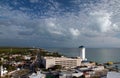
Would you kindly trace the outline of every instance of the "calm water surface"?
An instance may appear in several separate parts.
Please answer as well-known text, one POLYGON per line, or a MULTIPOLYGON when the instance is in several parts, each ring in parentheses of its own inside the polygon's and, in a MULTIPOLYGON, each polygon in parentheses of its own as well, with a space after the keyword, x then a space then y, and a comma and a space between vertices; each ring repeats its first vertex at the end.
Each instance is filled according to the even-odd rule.
MULTIPOLYGON (((86 58, 91 61, 95 61, 99 63, 104 63, 110 61, 116 62, 120 62, 120 48, 86 48, 86 58)), ((47 50, 53 52, 57 52, 66 56, 71 57, 75 57, 80 55, 80 49, 78 48, 47 48, 47 50)))

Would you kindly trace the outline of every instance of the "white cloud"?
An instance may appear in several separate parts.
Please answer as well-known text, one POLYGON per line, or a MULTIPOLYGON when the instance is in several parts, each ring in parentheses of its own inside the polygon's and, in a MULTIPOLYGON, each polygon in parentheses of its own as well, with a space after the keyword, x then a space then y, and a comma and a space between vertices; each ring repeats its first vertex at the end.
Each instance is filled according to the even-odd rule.
POLYGON ((111 30, 111 27, 112 23, 110 19, 111 19, 110 15, 111 17, 111 14, 103 11, 98 11, 100 12, 94 12, 89 14, 93 17, 92 21, 94 18, 94 22, 96 22, 98 26, 100 26, 101 33, 102 32, 107 32, 111 30))
POLYGON ((78 29, 70 28, 69 30, 72 35, 76 37, 80 35, 80 31, 78 29))
POLYGON ((47 26, 52 27, 56 27, 56 23, 55 25, 56 21, 56 18, 48 18, 50 19, 46 19, 46 22, 47 26))
MULTIPOLYGON (((18 10, 11 10, 11 7, 9 6, 5 6, 2 8, 0 8, 0 34, 0 39, 10 39, 8 38, 16 39, 21 38, 24 40, 35 40, 40 42, 41 43, 51 43, 55 41, 56 43, 62 45, 63 44, 67 46, 70 46, 70 42, 75 42, 74 45, 78 46, 79 44, 83 44, 92 45, 94 42, 94 46, 98 45, 103 46, 108 44, 109 43, 113 44, 119 42, 120 38, 115 35, 119 35, 120 27, 120 21, 119 23, 120 15, 120 11, 118 3, 120 2, 119 0, 111 0, 110 1, 106 0, 107 1, 103 1, 100 3, 95 3, 97 4, 90 3, 92 4, 87 3, 85 4, 86 8, 83 9, 79 8, 80 10, 81 11, 75 12, 65 12, 61 15, 58 13, 63 11, 63 9, 59 8, 59 6, 60 4, 55 2, 55 6, 49 7, 51 8, 50 11, 49 11, 45 13, 53 17, 50 17, 44 16, 44 18, 30 18, 35 16, 32 14, 30 15, 25 13, 18 10), (102 43, 104 39, 105 42, 105 44, 101 44, 101 41, 102 43), (57 8, 57 12, 53 12, 56 11, 55 8, 57 8), (77 42, 79 39, 80 43, 77 42), (115 1, 116 1, 118 2, 116 3, 115 1), (102 39, 101 38, 105 37, 102 39), (2 15, 2 19, 1 17, 2 15)), ((37 0, 32 0, 33 3, 39 1, 37 0)), ((53 4, 54 4, 54 1, 50 0, 53 4)), ((76 5, 76 6, 80 7, 78 6, 80 5, 76 5)), ((25 10, 28 8, 24 9, 25 10)))
POLYGON ((64 34, 63 33, 59 31, 52 31, 54 30, 50 31, 52 30, 48 31, 53 34, 60 35, 64 34))

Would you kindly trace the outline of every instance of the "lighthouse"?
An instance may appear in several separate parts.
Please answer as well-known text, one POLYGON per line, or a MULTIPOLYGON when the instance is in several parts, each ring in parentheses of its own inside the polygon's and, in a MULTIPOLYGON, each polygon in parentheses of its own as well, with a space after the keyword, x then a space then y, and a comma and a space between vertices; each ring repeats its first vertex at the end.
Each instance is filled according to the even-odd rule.
POLYGON ((78 47, 80 48, 80 57, 81 57, 83 61, 87 60, 85 56, 85 47, 83 46, 78 47))

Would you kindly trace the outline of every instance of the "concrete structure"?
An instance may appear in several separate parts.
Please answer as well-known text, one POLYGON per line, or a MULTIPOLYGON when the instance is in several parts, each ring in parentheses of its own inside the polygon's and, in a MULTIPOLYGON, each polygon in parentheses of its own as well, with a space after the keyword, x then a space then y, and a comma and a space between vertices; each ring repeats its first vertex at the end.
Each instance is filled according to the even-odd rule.
POLYGON ((83 73, 81 72, 77 72, 79 73, 72 73, 72 77, 79 77, 83 75, 83 73))
POLYGON ((0 67, 0 75, 2 76, 6 75, 8 71, 7 72, 6 68, 3 68, 2 64, 0 67))
POLYGON ((59 76, 59 78, 69 78, 76 77, 80 77, 84 74, 81 72, 71 72, 73 71, 69 72, 71 71, 67 71, 65 72, 61 72, 59 76))
POLYGON ((101 71, 105 69, 104 66, 97 66, 91 69, 94 71, 101 71))
POLYGON ((82 59, 79 57, 74 58, 60 57, 43 57, 42 60, 43 64, 45 67, 47 69, 55 65, 61 65, 62 67, 69 68, 73 68, 77 66, 80 66, 81 64, 82 59))
POLYGON ((108 78, 120 78, 120 72, 108 72, 107 77, 108 78))
POLYGON ((87 66, 88 68, 95 67, 96 66, 95 62, 83 61, 81 62, 81 66, 87 66))
POLYGON ((84 62, 85 59, 86 60, 87 60, 85 56, 85 47, 83 46, 78 47, 80 48, 80 56, 84 62))
MULTIPOLYGON (((4 65, 0 65, 0 76, 2 76, 6 75, 8 71, 6 70, 7 69, 2 66, 4 65)), ((1 62, 5 61, 3 60, 5 59, 1 58, 1 62)))
POLYGON ((25 61, 26 60, 30 60, 32 58, 29 56, 24 56, 25 61))
POLYGON ((3 66, 1 64, 0 69, 0 75, 3 76, 3 66))
POLYGON ((37 71, 37 73, 33 73, 30 77, 29 75, 29 78, 46 78, 46 75, 41 73, 40 71, 37 71))

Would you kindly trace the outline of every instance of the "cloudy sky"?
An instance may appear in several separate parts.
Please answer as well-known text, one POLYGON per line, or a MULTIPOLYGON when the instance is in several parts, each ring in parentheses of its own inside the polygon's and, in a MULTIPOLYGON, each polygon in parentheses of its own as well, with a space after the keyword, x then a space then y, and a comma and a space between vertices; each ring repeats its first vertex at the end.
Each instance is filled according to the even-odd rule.
POLYGON ((120 47, 120 0, 0 0, 0 46, 26 46, 30 47, 34 46, 41 47, 77 47, 80 45, 84 45, 88 47, 120 47))

